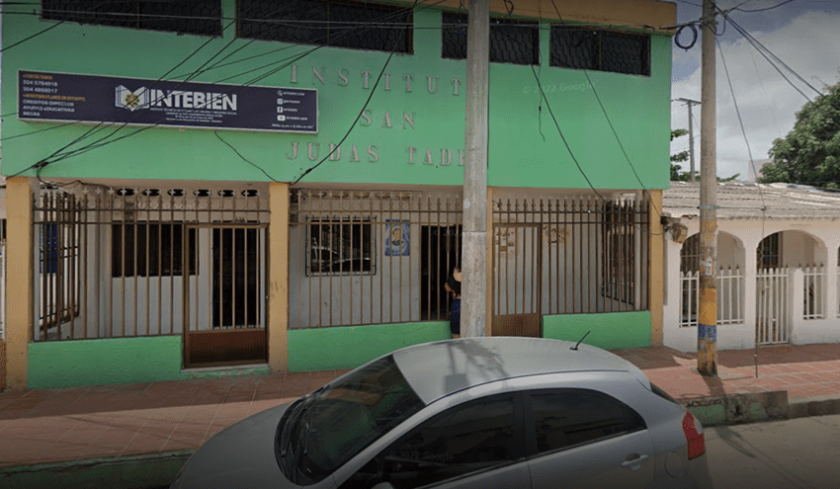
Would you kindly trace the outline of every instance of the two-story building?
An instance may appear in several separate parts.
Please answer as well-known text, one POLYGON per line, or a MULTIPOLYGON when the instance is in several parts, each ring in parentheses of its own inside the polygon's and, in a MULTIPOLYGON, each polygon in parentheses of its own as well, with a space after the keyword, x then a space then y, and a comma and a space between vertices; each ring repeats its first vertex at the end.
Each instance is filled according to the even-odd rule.
MULTIPOLYGON (((445 279, 460 262, 465 151, 466 3, 453 0, 408 2, 335 0, 198 0, 180 2, 47 0, 3 7, 3 174, 7 177, 9 282, 5 334, 9 386, 50 387, 184 378, 231 366, 246 371, 302 371, 353 367, 395 348, 450 337, 445 279)), ((579 340, 609 348, 662 344, 662 190, 668 188, 671 50, 676 5, 653 0, 491 1, 489 93, 488 205, 488 289, 487 301, 487 335, 524 335, 579 340)))

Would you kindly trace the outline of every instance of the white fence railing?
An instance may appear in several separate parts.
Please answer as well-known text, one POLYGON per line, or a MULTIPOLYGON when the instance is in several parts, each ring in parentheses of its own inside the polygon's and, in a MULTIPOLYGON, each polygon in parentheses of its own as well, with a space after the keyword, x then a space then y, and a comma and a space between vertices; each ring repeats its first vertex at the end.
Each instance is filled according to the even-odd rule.
MULTIPOLYGON (((717 324, 729 324, 742 323, 744 319, 744 276, 742 270, 738 267, 719 268, 716 280, 717 294, 718 298, 717 305, 717 324)), ((681 286, 680 309, 681 313, 679 327, 696 326, 699 309, 699 272, 680 272, 680 279, 681 286)))
POLYGON ((804 300, 803 319, 807 320, 812 319, 822 319, 826 318, 825 290, 826 282, 826 271, 824 266, 821 265, 817 266, 807 266, 802 268, 804 275, 804 300))
POLYGON ((790 273, 788 268, 759 269, 756 276, 756 344, 763 345, 781 343, 788 343, 790 335, 790 313, 791 307, 789 290, 790 273))

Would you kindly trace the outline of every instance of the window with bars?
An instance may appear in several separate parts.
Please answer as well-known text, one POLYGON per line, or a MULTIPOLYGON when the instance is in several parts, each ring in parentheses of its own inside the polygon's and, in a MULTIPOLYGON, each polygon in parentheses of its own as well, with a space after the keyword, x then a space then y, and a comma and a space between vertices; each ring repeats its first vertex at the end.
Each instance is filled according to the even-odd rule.
POLYGON ((278 0, 238 0, 238 36, 244 38, 355 49, 405 53, 412 53, 413 10, 405 7, 347 0, 300 0, 293 2, 278 0))
POLYGON ((339 221, 322 221, 314 222, 309 225, 310 242, 309 255, 308 275, 342 275, 354 273, 360 273, 371 274, 375 272, 371 223, 367 220, 339 221))
MULTIPOLYGON (((523 65, 539 65, 539 22, 501 18, 490 18, 490 62, 509 63, 523 65)), ((467 53, 467 28, 468 16, 464 14, 444 12, 442 16, 442 57, 450 59, 466 59, 467 53)))
POLYGON ((222 17, 221 0, 139 0, 113 1, 91 0, 41 0, 41 15, 43 20, 52 20, 85 24, 109 26, 212 36, 220 36, 222 32, 222 17))
POLYGON ((550 35, 550 66, 558 67, 650 76, 651 62, 650 49, 651 39, 650 35, 605 30, 579 26, 561 25, 552 25, 550 35))
MULTIPOLYGON (((137 277, 183 276, 183 228, 181 224, 138 222, 112 225, 112 277, 137 277)), ((188 259, 189 275, 196 275, 197 254, 196 249, 196 229, 189 229, 188 245, 189 249, 188 259)))
POLYGON ((781 266, 781 246, 780 233, 775 233, 764 238, 757 248, 757 268, 762 269, 777 268, 781 266))

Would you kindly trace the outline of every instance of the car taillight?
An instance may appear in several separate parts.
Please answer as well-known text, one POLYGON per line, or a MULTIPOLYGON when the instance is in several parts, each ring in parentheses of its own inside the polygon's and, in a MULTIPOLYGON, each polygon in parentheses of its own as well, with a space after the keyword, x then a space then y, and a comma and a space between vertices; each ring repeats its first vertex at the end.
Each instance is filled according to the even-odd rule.
POLYGON ((688 460, 691 460, 705 454, 705 442, 702 425, 690 412, 686 412, 682 422, 682 426, 688 447, 688 460))

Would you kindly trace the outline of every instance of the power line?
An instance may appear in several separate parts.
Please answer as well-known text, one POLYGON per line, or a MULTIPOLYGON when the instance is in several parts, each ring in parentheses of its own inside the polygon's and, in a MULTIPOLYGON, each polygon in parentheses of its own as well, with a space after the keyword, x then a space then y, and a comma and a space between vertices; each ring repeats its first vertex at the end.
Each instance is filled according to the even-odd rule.
MULTIPOLYGON (((308 174, 313 171, 326 161, 340 146, 350 134, 355 127, 368 105, 373 96, 386 69, 399 43, 399 39, 396 39, 391 51, 376 80, 362 108, 356 117, 348 130, 335 147, 319 162, 302 173, 291 185, 295 185, 308 174)), ((412 13, 417 4, 417 0, 416 0, 409 11, 412 13)))
MULTIPOLYGON (((720 43, 716 38, 715 40, 719 51, 721 55, 722 62, 732 97, 733 103, 746 146, 748 153, 750 164, 752 167, 754 174, 758 175, 757 170, 755 167, 750 145, 747 136, 739 108, 730 76, 728 70, 723 51, 720 43)), ((763 193, 759 187, 759 193, 762 203, 762 208, 766 208, 763 193)))
MULTIPOLYGON (((768 54, 791 73, 812 90, 819 95, 822 95, 822 92, 815 88, 806 80, 770 50, 756 39, 747 31, 736 22, 728 16, 724 16, 724 20, 729 22, 740 33, 772 64, 773 64, 764 52, 768 54)), ((781 72, 775 65, 773 65, 786 80, 804 96, 810 101, 812 101, 804 93, 792 84, 781 72)))
POLYGON ((776 5, 766 8, 752 9, 746 10, 736 6, 736 10, 743 12, 751 13, 756 12, 762 12, 772 10, 780 7, 786 4, 793 2, 795 0, 786 0, 776 5))
MULTIPOLYGON (((651 206, 659 217, 662 218, 662 212, 657 208, 652 199, 650 190, 646 188, 624 147, 600 97, 597 92, 596 88, 589 75, 587 69, 582 70, 593 93, 622 152, 634 175, 638 182, 642 187, 644 191, 648 192, 648 200, 651 206)), ((562 24, 566 25, 554 0, 551 0, 553 6, 556 13, 562 24)), ((554 117, 546 97, 546 102, 553 119, 554 117)), ((569 150, 571 155, 569 147, 561 132, 561 137, 569 150)), ((576 159, 572 156, 579 170, 582 170, 576 159)), ((584 177, 591 187, 592 185, 588 178, 584 173, 584 177)), ((538 81, 538 85, 542 93, 542 88, 538 81)), ((533 75, 537 76, 535 70, 533 75)), ((555 118, 555 123, 559 129, 555 118)))
MULTIPOLYGON (((129 121, 122 124, 109 134, 81 148, 61 154, 57 154, 76 142, 86 138, 98 131, 104 123, 101 123, 58 151, 43 160, 55 159, 46 163, 49 164, 65 159, 76 156, 85 152, 99 148, 111 143, 121 140, 157 126, 161 122, 165 120, 164 117, 152 125, 139 129, 131 133, 109 141, 104 141, 111 137, 133 121, 129 121)), ((329 46, 325 45, 319 45, 313 47, 306 52, 278 61, 273 62, 255 69, 250 70, 219 80, 213 83, 219 83, 234 78, 238 77, 250 72, 255 71, 280 63, 286 63, 257 77, 250 80, 231 89, 234 92, 240 89, 258 82, 284 69, 293 63, 318 50, 329 46)), ((181 83, 185 83, 198 74, 205 72, 214 67, 203 70, 207 63, 206 61, 198 70, 192 72, 188 78, 181 83)), ((381 18, 392 18, 405 12, 404 8, 397 12, 393 12, 381 18)), ((187 60, 184 60, 157 80, 155 83, 159 82, 187 60)), ((218 53, 211 58, 211 60, 227 48, 234 41, 232 41, 218 53)), ((339 38, 350 33, 349 30, 340 33, 339 38)), ((196 50, 196 53, 211 41, 209 40, 196 50)), ((445 0, 439 0, 429 5, 432 6, 436 5, 445 0)), ((225 29, 229 28, 233 23, 232 21, 225 29)), ((132 120, 137 120, 139 114, 132 120)), ((320 40, 328 39, 328 37, 324 37, 320 40)), ((289 46, 292 47, 297 47, 301 45, 289 46)), ((360 30, 371 29, 369 27, 360 30)), ((417 10, 413 8, 410 12, 417 10)), ((79 123, 77 121, 69 124, 79 123)), ((194 52, 187 59, 195 54, 194 52)), ((238 48, 235 52, 242 48, 238 48)), ((40 130, 33 132, 41 132, 40 130)), ((280 49, 287 49, 288 47, 280 49)), ((232 93, 230 91, 225 93, 232 93)), ((274 13, 272 12, 266 15, 274 13)))

